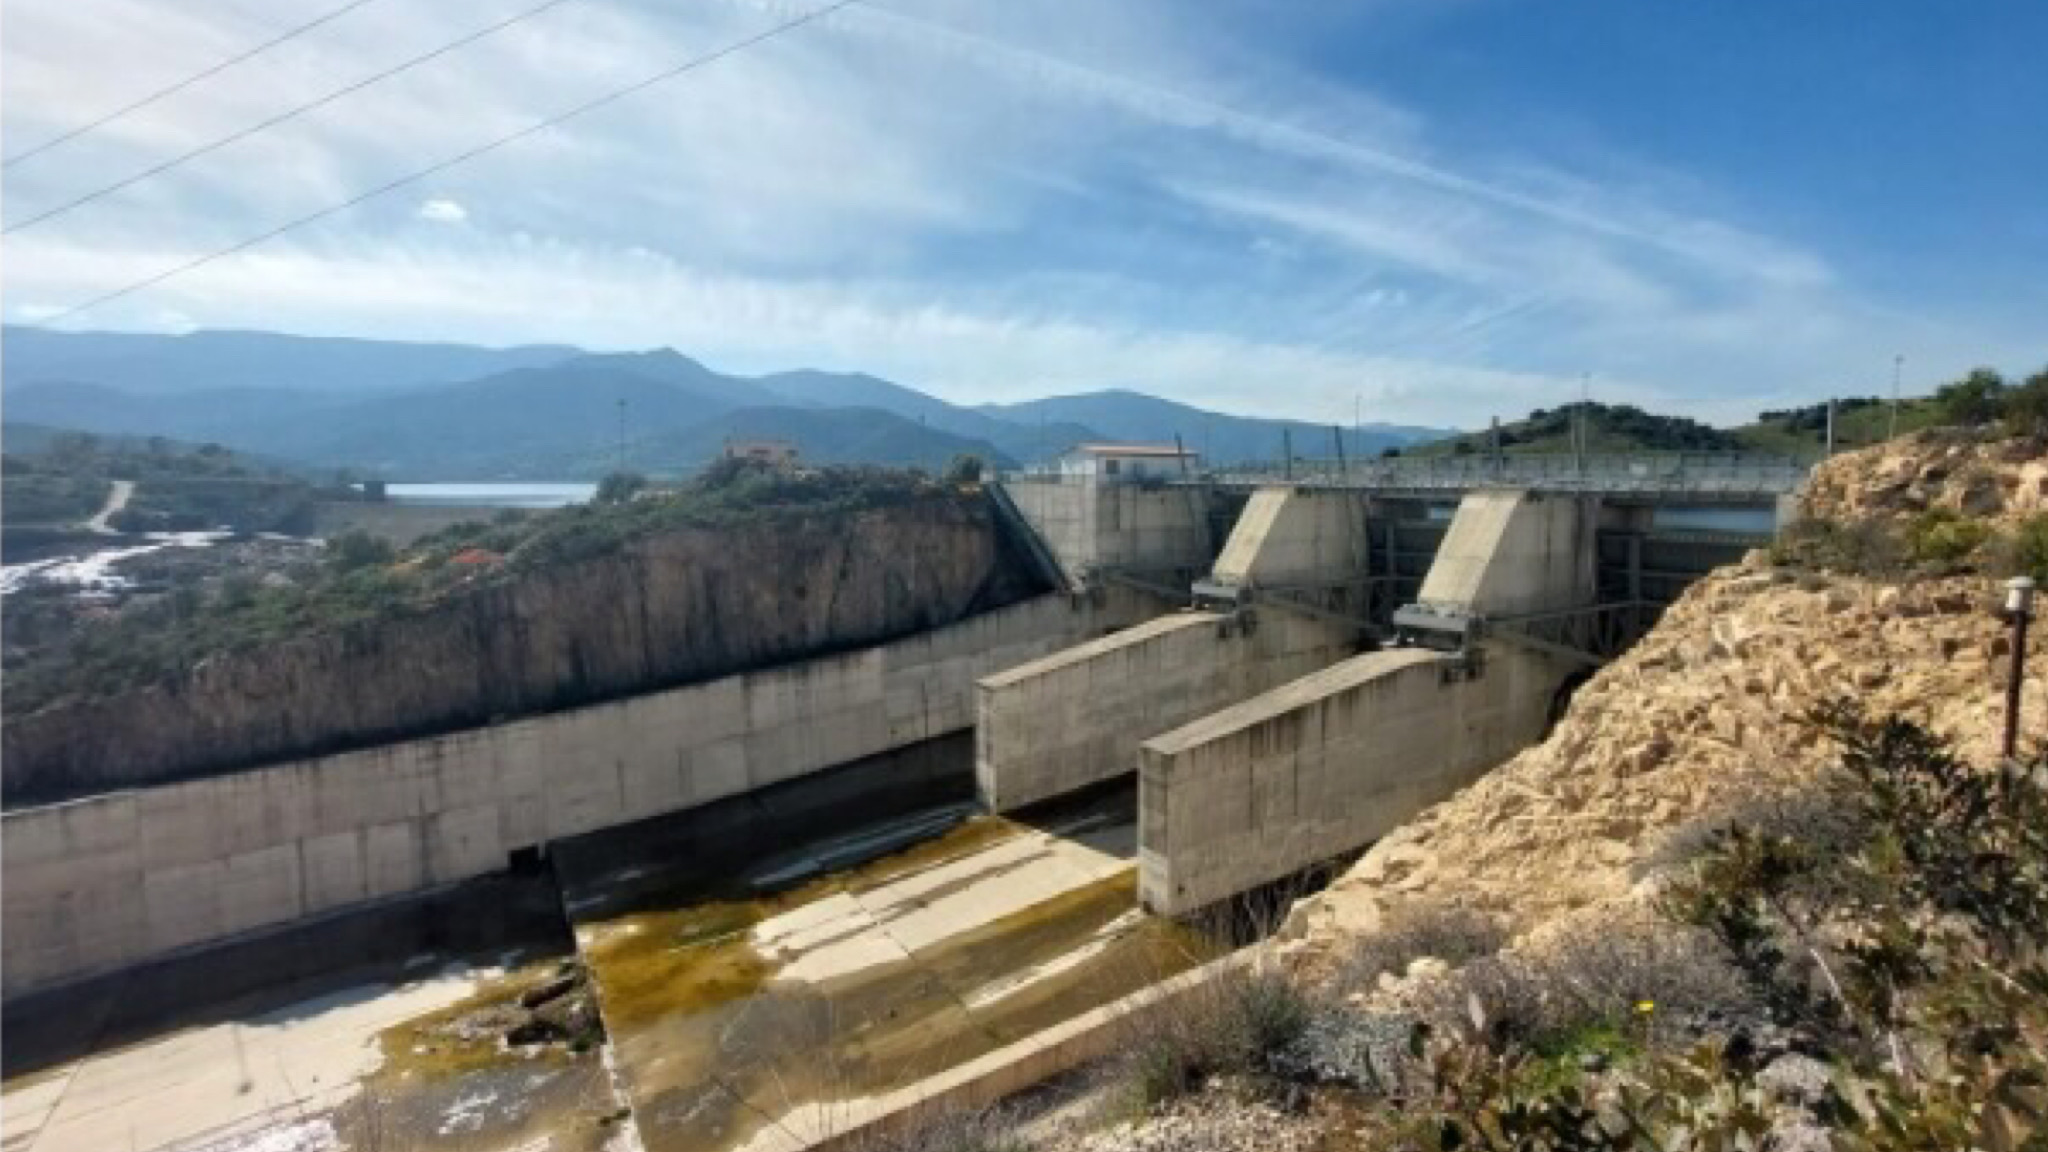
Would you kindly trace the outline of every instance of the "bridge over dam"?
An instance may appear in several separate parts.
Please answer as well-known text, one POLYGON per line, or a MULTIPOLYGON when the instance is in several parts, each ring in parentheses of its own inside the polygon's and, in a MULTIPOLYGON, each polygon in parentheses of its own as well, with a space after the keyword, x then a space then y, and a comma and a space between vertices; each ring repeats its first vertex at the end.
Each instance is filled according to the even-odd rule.
MULTIPOLYGON (((912 636, 577 709, 6 812, 5 992, 15 1019, 52 1015, 261 954, 264 940, 338 939, 332 924, 477 885, 547 854, 612 1037, 613 1084, 647 1148, 804 1147, 915 1098, 955 1066, 991 1061, 1131 990, 1129 957, 1211 956, 1162 925, 1357 850, 1540 737, 1572 686, 1638 636, 1694 579, 1765 541, 1796 469, 1735 487, 1705 476, 1764 471, 1749 462, 1651 458, 1546 479, 1494 460, 1384 469, 1295 467, 1145 483, 1024 475, 990 486, 1004 528, 1052 591, 912 636), (846 1080, 835 1084, 782 1063, 823 1049, 850 1054, 846 1080), (650 972, 675 986, 650 1006, 650 972)), ((55 1134, 70 1122, 60 1099, 40 1122, 55 1134)), ((1089 1048, 1064 1040, 1041 1070, 1089 1048)))

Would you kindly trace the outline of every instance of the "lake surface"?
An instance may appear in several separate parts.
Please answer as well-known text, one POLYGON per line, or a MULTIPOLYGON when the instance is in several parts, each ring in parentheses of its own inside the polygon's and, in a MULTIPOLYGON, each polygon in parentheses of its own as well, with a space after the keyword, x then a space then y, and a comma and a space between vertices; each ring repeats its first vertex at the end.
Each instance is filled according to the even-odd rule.
POLYGON ((394 504, 512 508, 552 508, 587 502, 594 496, 597 484, 588 482, 421 482, 387 484, 387 496, 394 504))

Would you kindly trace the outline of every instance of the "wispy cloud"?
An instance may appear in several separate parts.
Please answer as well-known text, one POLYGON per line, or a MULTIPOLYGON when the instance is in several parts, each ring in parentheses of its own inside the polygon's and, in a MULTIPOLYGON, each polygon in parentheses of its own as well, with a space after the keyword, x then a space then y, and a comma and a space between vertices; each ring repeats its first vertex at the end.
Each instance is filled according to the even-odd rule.
MULTIPOLYGON (((2019 337, 1945 319, 1904 317, 1858 292, 1823 251, 1691 204, 1686 183, 1628 161, 1625 178, 1603 180, 1598 165, 1551 170, 1436 139, 1426 112, 1301 74, 1257 28, 1158 0, 982 11, 895 0, 863 6, 468 166, 81 318, 95 326, 160 326, 172 311, 200 324, 504 341, 545 337, 616 348, 665 342, 739 369, 821 364, 877 371, 970 402, 1120 384, 1202 403, 1328 419, 1363 393, 1385 419, 1468 423, 1554 401, 1591 370, 1607 395, 1724 419, 1742 416, 1755 400, 1838 388, 1850 366, 1910 338, 1925 365, 2004 353, 2019 337)), ((644 0, 578 0, 489 41, 18 238, 3 270, 11 318, 31 320, 338 199, 802 10, 783 0, 676 6, 644 0)), ((524 0, 469 6, 375 5, 225 77, 6 174, 9 214, 43 206, 518 10, 524 0)), ((31 142, 302 17, 317 1, 228 0, 200 11, 133 0, 75 0, 11 11, 0 89, 8 138, 31 142), (88 60, 144 60, 141 70, 78 67, 88 60)))

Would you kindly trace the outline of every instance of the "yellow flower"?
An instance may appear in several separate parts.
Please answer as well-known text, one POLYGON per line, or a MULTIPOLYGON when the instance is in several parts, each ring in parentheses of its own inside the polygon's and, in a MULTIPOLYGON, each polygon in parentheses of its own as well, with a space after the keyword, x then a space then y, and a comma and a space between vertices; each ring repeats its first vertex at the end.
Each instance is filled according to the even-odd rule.
POLYGON ((1654 1002, 1650 1000, 1641 1000, 1636 1005, 1636 1011, 1641 1014, 1649 1014, 1654 1012, 1655 1008, 1654 1002))

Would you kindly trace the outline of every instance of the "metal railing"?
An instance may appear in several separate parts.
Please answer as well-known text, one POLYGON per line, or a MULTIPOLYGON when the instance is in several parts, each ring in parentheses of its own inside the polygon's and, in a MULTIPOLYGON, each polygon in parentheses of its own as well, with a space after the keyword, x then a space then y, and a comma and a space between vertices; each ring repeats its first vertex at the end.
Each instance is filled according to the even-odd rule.
POLYGON ((1200 478, 1205 482, 1227 486, 1285 483, 1422 492, 1459 491, 1487 487, 1533 487, 1551 490, 1608 493, 1656 493, 1758 498, 1788 494, 1803 484, 1813 461, 1786 455, 1751 453, 1634 453, 1622 454, 1473 455, 1381 458, 1352 461, 1313 459, 1245 464, 1209 471, 1200 478))

